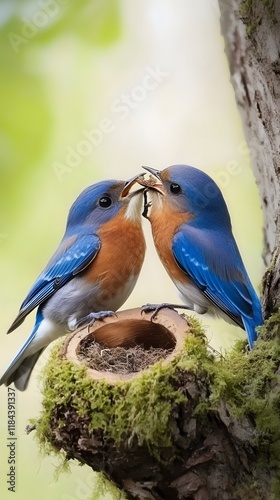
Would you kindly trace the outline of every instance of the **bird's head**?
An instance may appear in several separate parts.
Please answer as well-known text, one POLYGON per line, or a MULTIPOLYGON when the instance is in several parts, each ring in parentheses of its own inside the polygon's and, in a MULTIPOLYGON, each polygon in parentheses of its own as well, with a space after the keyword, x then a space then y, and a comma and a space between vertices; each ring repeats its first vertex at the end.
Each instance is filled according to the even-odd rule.
MULTIPOLYGON (((75 227, 89 224, 93 229, 98 226, 107 222, 121 213, 125 217, 132 220, 141 220, 142 197, 143 187, 133 190, 133 186, 137 184, 139 178, 139 174, 128 181, 110 180, 102 181, 88 187, 80 194, 71 207, 69 213, 67 223, 67 229, 70 230, 75 227)), ((141 178, 144 174, 140 174, 141 178)))
POLYGON ((148 167, 142 167, 154 177, 147 180, 139 178, 138 182, 146 188, 151 195, 151 199, 148 203, 147 196, 143 215, 150 219, 160 211, 167 210, 173 213, 186 213, 193 224, 199 223, 210 224, 212 220, 215 220, 215 224, 230 225, 230 219, 227 207, 222 194, 218 186, 210 176, 198 169, 187 165, 173 165, 161 171, 148 167))

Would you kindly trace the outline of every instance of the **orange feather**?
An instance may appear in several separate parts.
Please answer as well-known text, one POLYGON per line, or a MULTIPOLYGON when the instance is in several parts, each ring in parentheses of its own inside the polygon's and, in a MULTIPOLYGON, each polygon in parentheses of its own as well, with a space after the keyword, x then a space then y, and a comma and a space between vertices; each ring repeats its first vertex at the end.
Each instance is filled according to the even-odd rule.
POLYGON ((140 272, 144 258, 146 245, 140 220, 133 220, 129 219, 124 216, 124 210, 121 210, 117 216, 101 226, 97 234, 101 241, 101 249, 85 274, 85 279, 91 282, 95 282, 102 283, 102 299, 104 300, 122 289, 131 276, 137 276, 140 272))
MULTIPOLYGON (((159 257, 171 278, 186 284, 187 276, 180 268, 176 262, 172 250, 172 241, 175 234, 180 225, 192 219, 192 215, 175 211, 171 205, 168 202, 164 196, 161 204, 153 203, 152 209, 149 218, 151 224, 154 241, 159 257)), ((160 196, 162 195, 154 194, 154 196, 160 196)))

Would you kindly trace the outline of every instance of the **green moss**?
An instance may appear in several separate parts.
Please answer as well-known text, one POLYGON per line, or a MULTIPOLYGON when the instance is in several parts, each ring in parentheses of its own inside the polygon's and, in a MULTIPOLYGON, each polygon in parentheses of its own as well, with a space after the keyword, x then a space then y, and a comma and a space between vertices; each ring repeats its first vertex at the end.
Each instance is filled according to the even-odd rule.
POLYGON ((274 490, 275 498, 280 498, 280 388, 280 376, 279 372, 280 358, 280 311, 272 316, 266 321, 265 325, 259 328, 259 335, 253 350, 249 353, 244 352, 244 346, 241 342, 237 343, 234 349, 217 363, 219 370, 212 386, 211 405, 214 409, 222 400, 227 402, 233 413, 240 417, 245 416, 254 420, 256 427, 256 436, 255 445, 259 451, 259 466, 266 470, 274 470, 274 490))
MULTIPOLYGON (((129 446, 135 437, 139 444, 148 446, 151 453, 160 460, 162 450, 169 448, 173 454, 173 439, 171 417, 177 418, 181 402, 186 402, 186 397, 180 389, 180 377, 184 372, 195 374, 207 391, 199 397, 193 413, 201 420, 211 412, 216 412, 222 402, 226 402, 232 413, 239 417, 247 417, 254 421, 256 426, 256 436, 254 445, 260 450, 259 467, 275 469, 275 492, 280 488, 280 396, 278 371, 280 360, 280 312, 270 318, 263 327, 259 327, 259 336, 252 351, 248 352, 245 342, 237 342, 232 351, 221 357, 214 357, 207 348, 206 340, 200 325, 194 318, 190 319, 192 332, 187 336, 182 351, 167 365, 159 362, 135 379, 112 386, 105 381, 93 381, 87 377, 86 368, 60 359, 60 344, 53 349, 51 357, 43 375, 44 384, 43 393, 43 409, 37 421, 36 435, 47 454, 52 449, 50 431, 53 412, 59 406, 74 409, 77 414, 87 418, 91 431, 101 430, 105 438, 112 439, 123 446, 129 446)), ((60 425, 65 425, 61 420, 60 425)))
POLYGON ((110 481, 106 479, 102 473, 95 473, 95 479, 94 483, 93 492, 89 500, 99 500, 104 498, 108 498, 108 496, 115 500, 126 500, 127 498, 124 492, 119 489, 110 481))
POLYGON ((263 4, 264 8, 268 11, 269 18, 272 22, 276 22, 274 0, 263 0, 259 3, 254 0, 243 0, 240 5, 240 10, 239 8, 240 16, 246 25, 246 29, 248 36, 252 36, 256 30, 257 27, 260 23, 262 19, 263 15, 262 9, 260 8, 260 4, 263 4))
POLYGON ((262 431, 266 431, 266 416, 267 412, 271 413, 270 417, 275 414, 275 406, 279 401, 279 395, 276 385, 278 376, 277 371, 280 360, 280 315, 278 312, 268 320, 265 326, 259 328, 259 336, 256 342, 253 350, 249 353, 244 353, 244 346, 242 342, 238 342, 233 350, 218 362, 219 372, 213 385, 212 402, 218 403, 222 399, 227 401, 238 415, 254 415, 257 421, 257 425, 262 431))
MULTIPOLYGON (((59 406, 70 407, 75 410, 78 415, 90 418, 90 431, 101 430, 108 439, 113 439, 115 443, 129 444, 135 437, 140 445, 145 444, 153 455, 159 457, 162 448, 172 448, 172 430, 170 424, 171 415, 175 417, 179 406, 186 398, 182 393, 176 390, 176 381, 178 377, 179 371, 183 369, 197 373, 202 371, 204 363, 211 358, 206 349, 206 341, 199 324, 193 320, 193 334, 187 337, 183 354, 175 359, 168 366, 159 361, 152 368, 128 382, 121 382, 113 386, 105 381, 95 381, 87 377, 86 367, 74 364, 68 361, 62 361, 59 353, 61 344, 56 345, 51 354, 50 359, 42 375, 44 383, 43 390, 43 409, 37 422, 36 433, 41 446, 46 453, 50 453, 50 435, 51 421, 54 409, 59 406)), ((209 371, 211 365, 209 360, 209 371)))
POLYGON ((140 445, 146 443, 155 454, 157 449, 171 444, 171 436, 168 424, 172 408, 183 399, 182 395, 173 390, 166 369, 159 363, 153 367, 152 377, 146 374, 130 383, 121 383, 111 387, 106 381, 93 381, 86 376, 86 368, 73 365, 69 362, 57 363, 57 353, 53 352, 56 362, 49 364, 48 368, 52 373, 48 371, 44 391, 43 412, 39 420, 37 432, 40 436, 40 441, 48 446, 49 436, 49 425, 54 407, 58 405, 65 407, 69 406, 75 409, 78 415, 83 417, 90 416, 90 430, 102 430, 108 439, 112 439, 117 443, 123 442, 136 436, 140 445))

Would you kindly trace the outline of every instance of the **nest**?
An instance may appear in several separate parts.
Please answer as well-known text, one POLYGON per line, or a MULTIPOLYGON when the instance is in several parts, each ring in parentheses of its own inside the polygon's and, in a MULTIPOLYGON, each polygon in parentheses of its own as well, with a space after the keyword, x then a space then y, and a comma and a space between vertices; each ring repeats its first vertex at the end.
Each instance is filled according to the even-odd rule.
POLYGON ((140 375, 160 360, 164 363, 168 363, 183 347, 186 329, 189 329, 186 320, 170 309, 164 309, 159 311, 156 318, 152 318, 152 312, 143 315, 141 308, 119 312, 115 315, 96 322, 91 326, 82 329, 67 338, 61 349, 62 356, 76 364, 86 366, 88 375, 94 380, 105 380, 113 384, 122 381, 129 380, 140 375))
POLYGON ((92 340, 91 338, 86 337, 81 341, 79 353, 77 355, 78 359, 89 367, 95 370, 122 374, 138 372, 146 369, 161 359, 165 358, 172 353, 172 348, 166 349, 158 347, 151 347, 147 349, 143 346, 136 345, 136 346, 127 348, 121 347, 109 348, 92 340))

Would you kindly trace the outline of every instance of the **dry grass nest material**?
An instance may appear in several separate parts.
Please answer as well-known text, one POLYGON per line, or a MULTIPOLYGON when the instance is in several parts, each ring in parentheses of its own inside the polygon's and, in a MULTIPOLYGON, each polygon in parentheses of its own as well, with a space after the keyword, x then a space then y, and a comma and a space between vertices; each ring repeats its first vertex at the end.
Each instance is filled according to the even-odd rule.
POLYGON ((78 359, 83 362, 89 367, 98 371, 104 371, 123 374, 142 371, 146 369, 161 359, 165 358, 172 353, 173 349, 167 349, 155 347, 145 348, 143 346, 139 345, 127 348, 122 347, 108 348, 90 339, 86 338, 81 341, 79 353, 77 354, 78 359))

